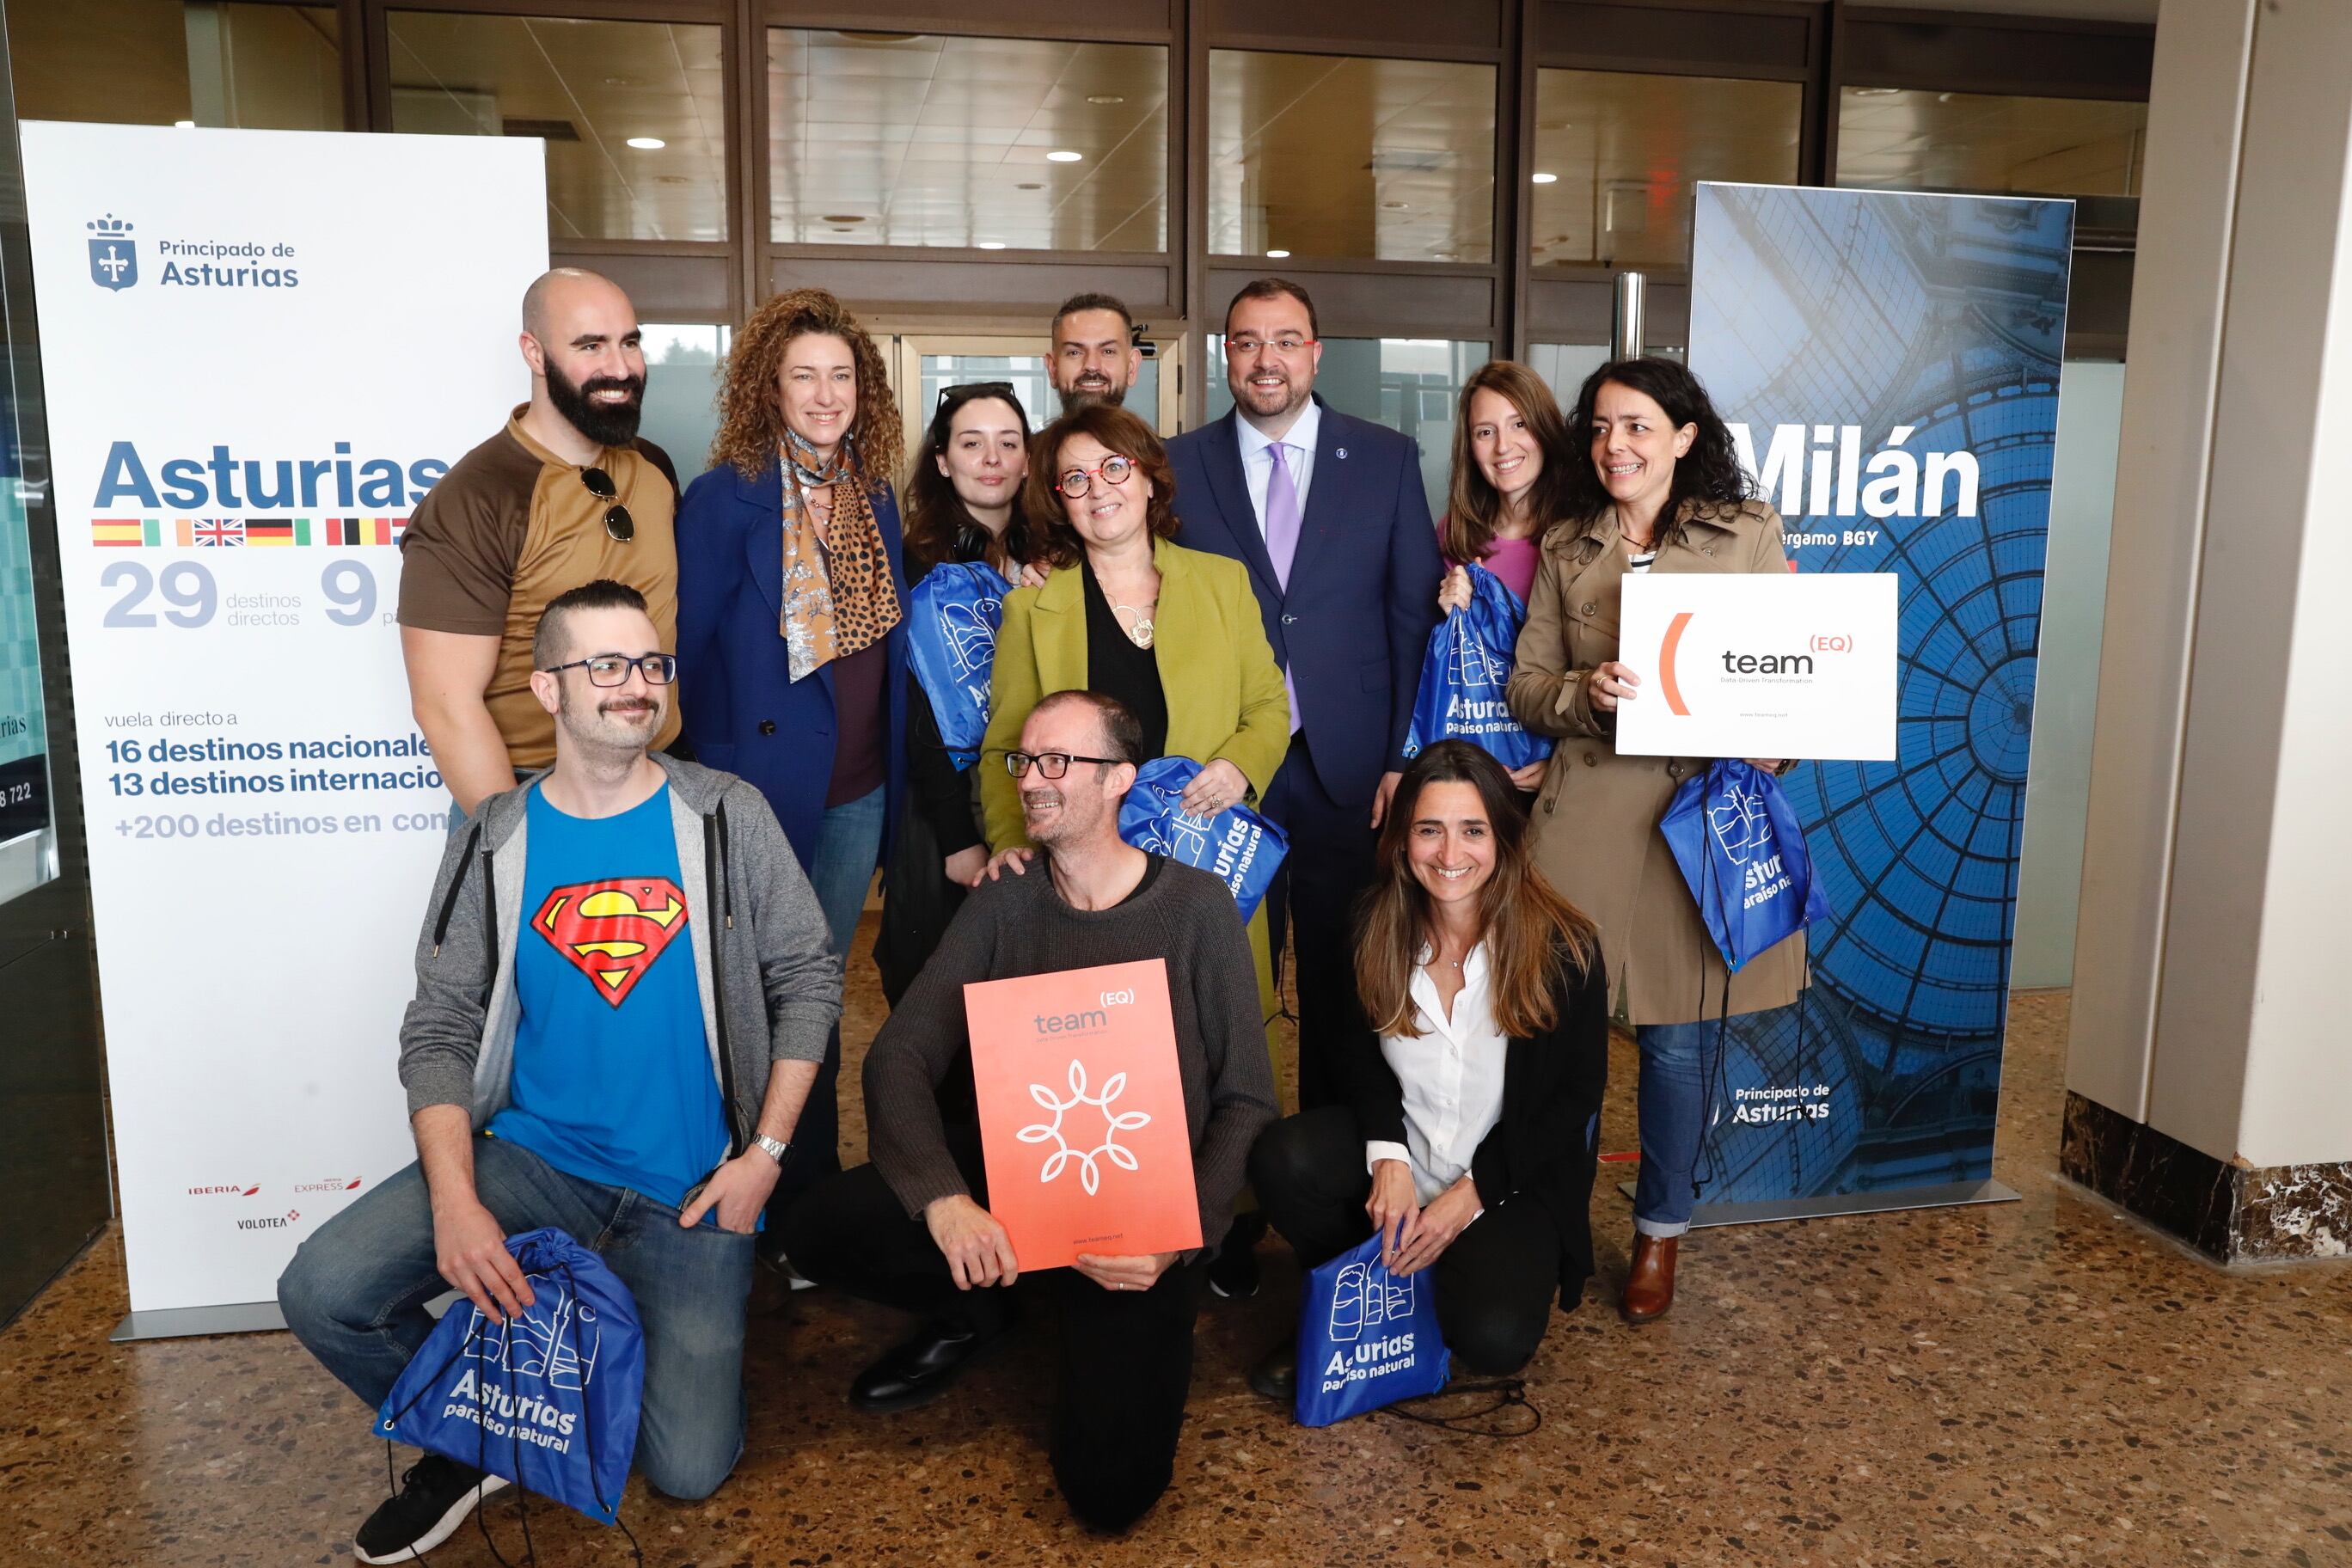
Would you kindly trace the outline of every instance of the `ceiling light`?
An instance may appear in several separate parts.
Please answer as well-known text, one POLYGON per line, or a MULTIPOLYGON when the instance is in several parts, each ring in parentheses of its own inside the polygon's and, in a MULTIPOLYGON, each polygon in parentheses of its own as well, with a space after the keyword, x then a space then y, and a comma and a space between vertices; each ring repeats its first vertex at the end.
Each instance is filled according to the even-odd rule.
POLYGON ((1536 172, 1530 175, 1532 184, 1543 185, 1556 183, 1558 178, 1556 174, 1546 172, 1536 172))
POLYGON ((648 151, 663 150, 667 144, 663 139, 650 136, 640 136, 628 138, 626 144, 631 148, 648 151))
POLYGON ((1123 95, 1107 94, 1088 95, 1086 100, 1090 104, 1101 106, 1116 105, 1125 102, 1123 95))
POLYGON ((1381 204, 1384 210, 1408 210, 1408 204, 1402 201, 1388 201, 1381 204))
POLYGON ((1276 248, 1267 250, 1265 254, 1267 258, 1280 259, 1288 258, 1291 254, 1290 250, 1276 248))
POLYGON ((1432 252, 1431 260, 1449 262, 1456 259, 1455 253, 1448 252, 1432 252))
POLYGON ((178 120, 173 122, 174 128, 186 129, 194 127, 195 123, 193 120, 178 120))
POLYGON ((646 85, 642 79, 626 76, 608 76, 603 79, 604 85, 614 87, 635 87, 646 85))
POLYGON ((1024 182, 1017 184, 1015 188, 1022 191, 1038 191, 1044 188, 1041 183, 1024 182))
POLYGON ((1082 161, 1084 154, 1074 150, 1055 150, 1047 153, 1045 156, 1048 161, 1060 163, 1071 163, 1082 161))
POLYGON ((1006 247, 1006 242, 994 240, 976 241, 976 247, 984 250, 1001 250, 1006 247))

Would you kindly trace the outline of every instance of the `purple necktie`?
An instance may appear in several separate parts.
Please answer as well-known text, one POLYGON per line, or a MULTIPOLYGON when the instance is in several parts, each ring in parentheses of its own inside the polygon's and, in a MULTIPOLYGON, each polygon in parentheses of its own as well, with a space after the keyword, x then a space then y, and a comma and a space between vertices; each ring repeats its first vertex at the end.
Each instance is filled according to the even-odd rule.
POLYGON ((1277 580, 1286 589, 1300 531, 1300 511, 1296 487, 1284 458, 1285 447, 1278 442, 1267 446, 1271 465, 1265 501, 1264 527, 1265 543, 1277 580))
MULTIPOLYGON (((1264 518, 1265 545, 1276 577, 1286 591, 1298 541, 1301 522, 1297 491, 1286 462, 1283 444, 1269 444, 1270 468, 1264 518)), ((1300 708, 1294 681, 1286 660, 1285 685, 1290 710, 1290 731, 1297 734, 1301 726, 1300 708)))

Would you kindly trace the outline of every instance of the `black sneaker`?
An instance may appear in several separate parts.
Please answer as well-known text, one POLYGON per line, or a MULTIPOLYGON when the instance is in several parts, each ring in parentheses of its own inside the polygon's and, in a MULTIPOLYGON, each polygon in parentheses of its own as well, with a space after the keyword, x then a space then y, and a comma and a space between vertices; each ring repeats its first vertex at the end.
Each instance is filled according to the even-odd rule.
POLYGON ((400 1494, 384 1501, 355 1533, 352 1554, 362 1563, 384 1564, 422 1561, 422 1553, 443 1544, 485 1497, 509 1485, 506 1479, 428 1453, 403 1475, 400 1494))
POLYGON ((1255 1245, 1266 1231, 1266 1223, 1262 1214, 1255 1211, 1236 1216, 1208 1268, 1209 1288, 1219 1297, 1228 1299, 1249 1299, 1257 1293, 1262 1279, 1255 1245))

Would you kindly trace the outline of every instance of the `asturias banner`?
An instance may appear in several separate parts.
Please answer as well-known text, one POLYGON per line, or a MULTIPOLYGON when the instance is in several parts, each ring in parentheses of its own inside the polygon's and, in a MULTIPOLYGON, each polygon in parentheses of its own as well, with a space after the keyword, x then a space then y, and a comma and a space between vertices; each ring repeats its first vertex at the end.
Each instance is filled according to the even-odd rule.
POLYGON ((268 1301, 292 1248, 322 1220, 413 1158, 394 1063, 424 900, 445 836, 450 799, 411 716, 395 622, 400 534, 421 496, 528 392, 516 350, 520 293, 546 263, 543 153, 536 142, 28 122, 22 132, 125 1242, 134 1312, 268 1301))
POLYGON ((1786 519, 1790 556, 1799 573, 1890 573, 1899 577, 1898 756, 1891 762, 1811 762, 1783 781, 1834 916, 1809 929, 1813 984, 1801 1005, 1735 1021, 1703 1205, 1789 1205, 1789 1213, 1966 1200, 1990 1181, 2030 740, 2074 215, 2071 201, 1702 184, 1696 195, 1689 356, 1765 497, 1786 519))

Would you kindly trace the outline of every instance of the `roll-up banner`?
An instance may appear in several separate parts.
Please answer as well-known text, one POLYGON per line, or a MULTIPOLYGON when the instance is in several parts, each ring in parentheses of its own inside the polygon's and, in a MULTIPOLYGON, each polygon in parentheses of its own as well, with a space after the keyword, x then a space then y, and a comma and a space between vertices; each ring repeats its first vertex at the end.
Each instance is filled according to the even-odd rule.
POLYGON ((1784 781, 1835 914, 1808 931, 1813 983, 1800 1005, 1732 1019, 1696 1223, 1706 1224, 2013 1197, 1990 1179, 2030 743, 2074 214, 2071 201, 1701 184, 1696 198, 1688 360, 1733 433, 1742 460, 1787 523, 1789 555, 1798 573, 1892 573, 1899 578, 1898 756, 1892 762, 1813 762, 1784 781))
POLYGON ((516 349, 520 294, 547 263, 543 150, 538 142, 26 122, 22 132, 121 1200, 132 1313, 117 1337, 275 1325, 275 1278, 308 1233, 413 1158, 395 1068, 397 1026, 413 985, 412 952, 451 802, 410 714, 395 623, 401 534, 420 497, 528 393, 516 349))

